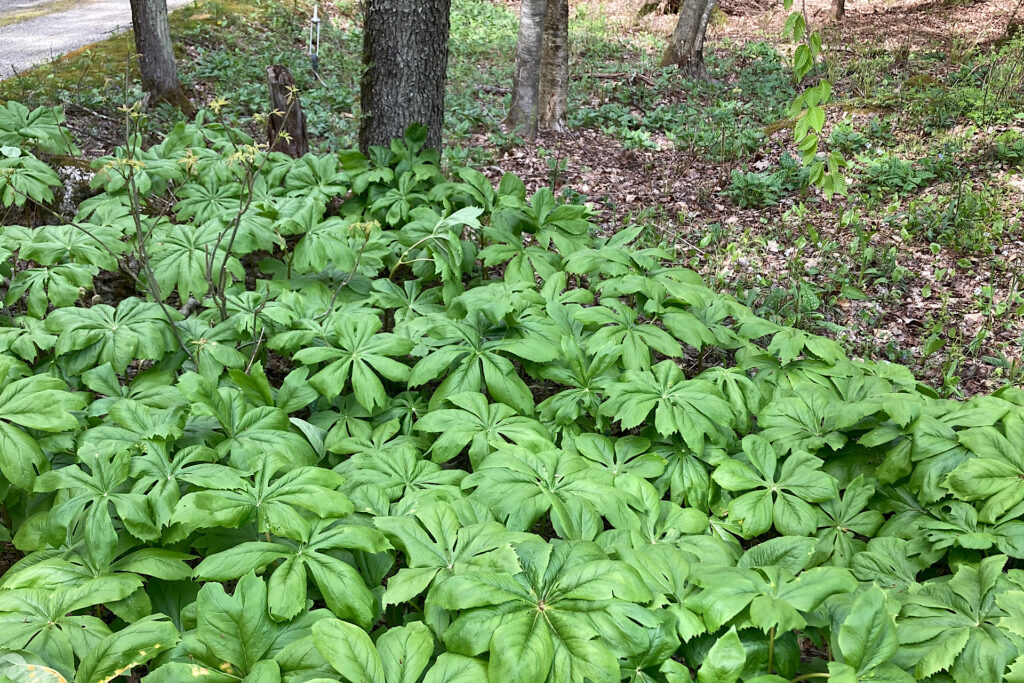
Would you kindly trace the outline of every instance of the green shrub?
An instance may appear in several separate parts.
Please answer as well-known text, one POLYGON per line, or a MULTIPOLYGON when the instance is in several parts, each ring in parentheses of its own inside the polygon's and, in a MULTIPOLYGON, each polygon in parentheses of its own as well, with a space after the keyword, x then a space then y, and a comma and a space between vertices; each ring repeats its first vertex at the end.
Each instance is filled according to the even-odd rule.
POLYGON ((915 167, 914 163, 890 156, 885 156, 881 158, 870 160, 864 168, 864 182, 869 192, 876 195, 895 193, 904 194, 913 192, 927 185, 934 177, 932 173, 922 168, 915 167))

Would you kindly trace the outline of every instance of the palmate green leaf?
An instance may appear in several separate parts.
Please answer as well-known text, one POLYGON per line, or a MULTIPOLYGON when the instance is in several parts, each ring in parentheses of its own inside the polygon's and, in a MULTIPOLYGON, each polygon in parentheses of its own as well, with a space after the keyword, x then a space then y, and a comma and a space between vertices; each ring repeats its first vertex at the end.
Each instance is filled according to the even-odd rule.
POLYGON ((331 616, 326 610, 311 610, 286 623, 276 623, 268 615, 268 588, 263 580, 250 573, 241 578, 234 587, 233 594, 228 594, 223 585, 214 582, 206 583, 199 591, 194 607, 195 630, 185 632, 179 646, 169 653, 166 661, 146 679, 160 683, 178 683, 206 674, 213 682, 240 680, 255 672, 265 675, 266 662, 281 653, 289 645, 309 637, 313 624, 331 616))
POLYGON ((461 481, 464 489, 475 488, 473 496, 492 508, 512 531, 526 531, 546 513, 550 514, 551 523, 559 537, 577 540, 592 540, 601 528, 601 516, 618 521, 626 518, 626 495, 613 486, 610 474, 592 466, 584 458, 551 448, 535 452, 515 446, 507 446, 497 450, 487 457, 477 470, 461 481))
POLYGON ((945 486, 959 498, 970 501, 983 500, 984 504, 979 511, 979 519, 983 522, 991 523, 1020 516, 1024 509, 1024 488, 1020 484, 1024 474, 1024 455, 1021 450, 1024 445, 1024 421, 1018 415, 1009 415, 1004 420, 1005 436, 993 427, 978 427, 962 431, 958 435, 960 441, 975 457, 962 462, 946 477, 945 486))
POLYGON ((716 641, 707 654, 698 671, 697 683, 734 683, 738 680, 746 662, 746 652, 734 626, 723 636, 716 641))
POLYGON ((89 539, 89 551, 96 564, 102 565, 109 561, 118 537, 115 525, 115 519, 132 535, 140 540, 155 541, 159 535, 145 496, 130 492, 130 453, 122 452, 113 456, 95 456, 82 461, 88 466, 88 473, 76 464, 44 473, 36 479, 34 490, 38 492, 66 491, 59 503, 50 509, 47 518, 47 535, 54 545, 61 545, 68 535, 79 531, 89 539))
POLYGON ((529 675, 529 680, 580 683, 585 679, 598 683, 619 681, 618 664, 610 649, 613 645, 591 617, 604 613, 616 605, 648 601, 652 596, 635 572, 622 562, 610 560, 593 543, 528 541, 514 546, 523 570, 518 574, 476 572, 452 576, 438 587, 437 600, 444 608, 462 612, 445 633, 444 639, 449 651, 474 656, 489 650, 488 680, 493 682, 515 680, 520 674, 529 675))
POLYGON ((580 455, 611 473, 614 483, 620 478, 637 477, 648 480, 655 479, 664 473, 667 462, 663 457, 650 452, 651 442, 643 437, 628 436, 613 440, 600 434, 587 433, 579 436, 573 444, 580 455))
POLYGON ((370 300, 373 305, 392 312, 394 318, 396 333, 404 326, 419 318, 444 312, 444 307, 441 301, 441 289, 436 287, 425 289, 419 280, 406 280, 401 286, 387 279, 378 279, 373 282, 374 291, 370 295, 370 300))
POLYGON ((33 230, 31 243, 20 247, 20 256, 44 266, 72 263, 91 265, 104 270, 117 270, 117 255, 123 252, 127 246, 122 240, 120 231, 111 226, 85 224, 44 226, 33 230))
POLYGON ((84 658, 106 638, 111 635, 111 630, 104 621, 95 616, 74 614, 95 606, 118 601, 128 596, 137 585, 113 578, 77 587, 60 587, 52 590, 23 588, 0 591, 0 648, 28 651, 65 676, 71 679, 75 658, 84 658))
POLYGON ((212 173, 208 173, 202 181, 185 183, 176 193, 180 200, 174 207, 179 222, 194 219, 196 224, 209 224, 216 218, 232 216, 240 209, 242 184, 237 183, 223 182, 212 173))
POLYGON ((382 663, 374 645, 365 631, 354 625, 333 619, 319 621, 313 628, 313 640, 318 650, 331 665, 349 681, 353 683, 386 683, 382 663))
POLYGON ((369 237, 366 233, 362 224, 334 217, 321 220, 313 213, 315 221, 301 226, 303 236, 295 246, 292 265, 296 273, 320 273, 329 267, 341 272, 348 273, 354 269, 360 256, 359 248, 369 237), (359 245, 353 246, 352 241, 359 241, 359 245))
MULTIPOLYGON (((445 217, 426 205, 408 211, 411 220, 398 229, 397 240, 405 248, 400 257, 400 263, 412 263, 414 273, 426 279, 440 278, 443 285, 444 297, 447 302, 462 291, 461 283, 464 267, 467 263, 467 250, 473 250, 473 243, 461 239, 465 230, 479 231, 481 226, 478 218, 483 211, 476 207, 465 207, 445 217)), ((472 251, 468 255, 472 257, 472 251)))
POLYGON ((729 518, 739 524, 745 538, 751 538, 763 534, 774 525, 783 535, 808 536, 817 528, 818 511, 808 503, 827 500, 838 495, 835 479, 820 470, 822 461, 804 452, 791 453, 777 471, 778 455, 770 443, 760 435, 749 435, 742 440, 743 451, 750 463, 746 464, 737 459, 724 460, 711 476, 723 488, 730 491, 749 491, 729 502, 729 518))
POLYGON ((628 246, 640 236, 642 229, 639 225, 616 232, 608 238, 597 238, 592 241, 595 247, 575 250, 565 258, 565 271, 574 274, 588 274, 598 273, 605 277, 615 277, 640 272, 644 272, 656 267, 661 259, 671 257, 663 248, 648 248, 644 249, 628 246))
POLYGON ((369 553, 383 552, 390 547, 382 534, 373 528, 338 523, 333 520, 318 520, 313 523, 304 537, 273 542, 248 542, 206 557, 195 569, 195 577, 204 580, 226 581, 238 578, 253 570, 261 571, 271 563, 281 561, 270 576, 268 602, 270 616, 278 621, 289 621, 306 608, 307 570, 312 577, 329 609, 340 617, 352 619, 368 627, 373 615, 373 596, 354 567, 334 556, 337 550, 358 550, 369 553))
POLYGON ((93 287, 93 278, 97 272, 95 267, 83 264, 69 263, 39 268, 27 268, 14 275, 3 301, 8 305, 13 304, 26 294, 27 311, 29 315, 40 319, 45 318, 49 305, 58 309, 71 306, 81 298, 85 291, 93 287))
POLYGON ((835 395, 820 386, 802 382, 796 395, 776 398, 763 408, 758 417, 761 434, 773 444, 782 453, 799 450, 814 452, 826 445, 836 451, 848 441, 844 432, 869 414, 875 412, 875 407, 869 404, 852 406, 842 401, 837 401, 835 395))
POLYGON ((427 627, 417 622, 412 622, 406 626, 390 629, 379 638, 376 645, 382 664, 386 683, 418 683, 422 673, 426 668, 434 650, 434 639, 427 627))
POLYGON ((72 413, 83 408, 85 403, 81 394, 69 392, 62 380, 44 375, 36 375, 20 379, 9 380, 7 370, 3 368, 0 372, 0 473, 15 486, 27 490, 32 489, 37 473, 48 468, 49 464, 37 440, 24 431, 29 429, 47 433, 57 433, 79 429, 79 423, 72 413))
POLYGON ((867 509, 874 491, 874 486, 864 481, 862 474, 848 485, 841 499, 830 498, 819 503, 820 512, 818 522, 819 529, 817 535, 819 542, 817 553, 822 562, 839 566, 849 567, 855 555, 865 549, 865 543, 856 536, 872 538, 884 520, 882 514, 876 510, 867 509))
MULTIPOLYGON (((1024 555, 1024 523, 1016 520, 993 525, 979 523, 977 509, 968 503, 956 501, 930 507, 926 511, 908 513, 906 518, 918 534, 922 534, 931 545, 931 549, 938 554, 950 548, 963 548, 971 550, 987 550, 994 547, 1014 557, 1024 555)), ((901 530, 901 534, 906 534, 911 529, 901 530)))
POLYGON ((686 380, 677 365, 670 359, 654 365, 652 371, 626 371, 622 380, 608 385, 606 402, 600 408, 601 413, 619 421, 625 430, 641 425, 653 410, 655 414, 655 429, 665 437, 679 432, 691 450, 699 453, 704 451, 705 442, 719 443, 725 439, 725 431, 736 422, 731 409, 715 386, 702 380, 686 380))
MULTIPOLYGON (((5 574, 1 584, 4 589, 26 588, 48 590, 75 588, 85 592, 94 586, 106 591, 117 585, 128 595, 122 599, 107 603, 106 608, 126 622, 138 620, 152 611, 152 606, 141 589, 144 582, 143 575, 171 581, 184 580, 191 576, 192 570, 186 563, 193 556, 160 548, 143 548, 128 552, 110 561, 93 559, 96 553, 90 552, 89 540, 80 536, 60 550, 44 549, 28 555, 5 574)), ((129 544, 121 543, 122 549, 129 544)))
POLYGON ((626 370, 649 370, 651 366, 651 349, 669 357, 682 357, 682 347, 666 332, 655 325, 638 323, 638 313, 617 299, 601 299, 601 305, 578 309, 575 314, 576 318, 587 325, 598 329, 587 339, 587 347, 595 349, 614 349, 626 370))
POLYGON ((179 404, 167 409, 152 408, 134 399, 120 399, 104 404, 109 407, 107 416, 102 423, 83 432, 78 441, 78 453, 80 458, 91 457, 111 457, 121 452, 152 447, 160 447, 181 437, 184 433, 187 416, 186 408, 179 404))
POLYGON ((284 410, 271 406, 252 406, 246 399, 244 392, 227 384, 219 387, 214 381, 194 373, 185 373, 179 377, 178 385, 188 400, 192 402, 192 415, 213 417, 217 424, 200 433, 204 441, 221 455, 229 455, 232 464, 244 469, 255 467, 256 460, 268 453, 287 453, 292 464, 310 464, 316 461, 317 456, 310 443, 292 423, 284 410))
POLYGON ((536 283, 532 282, 520 283, 510 283, 502 281, 492 281, 470 289, 451 300, 446 310, 451 317, 457 319, 464 319, 479 312, 493 325, 498 326, 511 319, 522 314, 527 308, 543 306, 546 302, 545 297, 539 293, 536 283))
POLYGON ((508 355, 528 354, 524 358, 529 359, 528 345, 524 345, 521 340, 507 340, 497 335, 493 327, 481 313, 463 320, 457 321, 438 316, 431 318, 430 336, 438 341, 437 347, 430 350, 413 368, 409 377, 409 387, 416 387, 445 375, 444 379, 434 392, 430 401, 431 410, 438 408, 444 399, 465 392, 478 392, 485 387, 492 398, 514 408, 522 415, 532 415, 534 408, 533 395, 519 375, 508 355))
POLYGON ((1012 587, 1001 572, 1007 558, 1002 554, 983 559, 977 566, 961 565, 952 578, 946 577, 926 582, 921 589, 906 596, 897 623, 900 648, 893 658, 894 663, 913 672, 917 680, 947 670, 955 680, 1000 680, 1007 665, 1017 658, 1024 644, 1020 636, 999 627, 1006 613, 997 603, 997 597, 1012 587))
POLYGON ((396 501, 422 491, 433 493, 444 497, 457 498, 461 496, 460 484, 467 473, 457 469, 445 469, 432 461, 424 459, 414 450, 409 447, 398 447, 390 450, 385 457, 375 453, 361 453, 350 458, 336 467, 335 471, 343 475, 346 481, 344 489, 353 498, 368 494, 370 490, 378 491, 387 502, 396 501))
MULTIPOLYGON (((386 459, 394 455, 395 451, 407 451, 419 456, 423 439, 400 433, 402 429, 402 421, 396 417, 378 423, 372 430, 358 431, 354 435, 347 427, 355 426, 355 422, 348 424, 340 421, 326 433, 325 447, 329 452, 337 454, 365 456, 386 459)), ((378 418, 383 420, 385 416, 380 414, 378 418)))
POLYGON ((794 575, 805 569, 813 561, 815 545, 815 539, 791 536, 779 536, 762 542, 746 550, 737 562, 737 566, 743 568, 765 568, 777 566, 794 575))
POLYGON ((837 639, 840 656, 837 662, 829 662, 829 672, 838 680, 853 683, 872 680, 891 681, 895 683, 911 683, 914 679, 911 675, 889 662, 899 647, 895 622, 886 607, 886 598, 883 591, 874 586, 860 594, 854 602, 840 628, 837 639))
POLYGON ((16 147, 34 147, 51 154, 66 154, 77 156, 80 152, 74 144, 69 129, 64 126, 65 119, 62 108, 41 106, 31 110, 20 102, 10 100, 0 108, 0 145, 16 147))
MULTIPOLYGON (((352 624, 327 618, 313 626, 313 641, 317 649, 346 680, 355 683, 417 683, 426 669, 434 649, 434 640, 428 628, 419 622, 412 622, 405 626, 388 629, 374 644, 365 632, 352 624)), ((469 672, 477 671, 471 660, 455 655, 443 655, 427 675, 426 680, 460 681, 469 672), (436 679, 446 673, 452 677, 436 679)))
POLYGON ((178 630, 162 615, 154 615, 135 622, 106 638, 85 656, 79 666, 75 678, 75 683, 104 683, 129 672, 176 644, 179 639, 178 630))
POLYGON ((417 506, 413 514, 401 516, 377 517, 374 522, 405 555, 407 566, 389 578, 381 602, 386 606, 414 600, 427 591, 426 606, 427 622, 439 633, 449 623, 436 620, 433 616, 433 587, 455 574, 470 573, 477 570, 515 572, 518 567, 518 559, 509 544, 525 539, 524 535, 509 531, 504 526, 490 520, 462 524, 455 506, 445 501, 436 501, 417 506))
POLYGON ((559 204, 555 201, 551 188, 542 187, 532 197, 526 210, 531 219, 532 226, 523 228, 528 232, 533 233, 538 243, 548 249, 553 244, 561 255, 566 256, 583 247, 589 239, 588 232, 591 224, 587 219, 590 210, 586 206, 559 204))
POLYGON ((382 325, 380 319, 375 316, 359 316, 336 321, 333 327, 333 334, 327 338, 330 346, 306 348, 295 353, 293 357, 296 362, 308 365, 329 361, 330 362, 310 378, 310 383, 327 398, 333 398, 344 391, 350 382, 358 402, 370 411, 387 403, 387 394, 378 375, 397 382, 409 380, 409 367, 394 358, 404 356, 412 350, 413 342, 389 333, 378 333, 382 325))
POLYGON ((750 431, 749 427, 752 416, 758 413, 765 398, 756 383, 747 376, 746 372, 739 368, 711 367, 698 375, 698 379, 709 381, 717 387, 724 398, 728 401, 737 420, 737 428, 739 432, 745 433, 750 431))
POLYGON ((260 579, 250 572, 238 582, 232 595, 227 594, 221 585, 214 583, 207 584, 201 589, 197 604, 197 638, 204 644, 215 659, 228 665, 227 672, 248 673, 265 655, 272 641, 273 631, 268 621, 266 587, 260 579))
POLYGON ((311 466, 293 467, 278 475, 290 463, 283 455, 265 455, 257 459, 257 468, 251 480, 238 470, 223 465, 207 465, 198 484, 206 490, 195 490, 182 497, 175 508, 171 523, 180 523, 185 530, 220 527, 235 528, 244 523, 254 521, 259 531, 292 538, 304 538, 309 532, 311 518, 341 518, 353 513, 352 503, 338 490, 344 479, 332 470, 311 466))
POLYGON ((931 564, 931 558, 921 556, 920 543, 917 547, 909 541, 893 537, 882 536, 871 539, 867 545, 867 549, 854 556, 850 566, 856 577, 862 581, 869 581, 888 591, 903 592, 917 583, 917 576, 923 569, 931 564))
POLYGON ((249 358, 237 349, 244 338, 236 329, 231 320, 212 325, 196 317, 191 317, 176 324, 178 335, 182 342, 191 352, 198 373, 209 378, 219 377, 225 368, 244 368, 249 358))
POLYGON ((11 352, 21 359, 33 364, 41 352, 45 352, 51 350, 57 339, 56 335, 47 332, 43 321, 28 315, 14 317, 9 327, 0 327, 0 352, 11 352))
POLYGON ((159 286, 160 293, 164 296, 176 291, 183 302, 191 296, 201 299, 209 289, 211 279, 218 278, 222 264, 229 276, 239 280, 244 279, 244 270, 239 260, 227 252, 230 239, 230 227, 224 235, 221 224, 214 222, 175 224, 160 222, 152 232, 146 247, 154 277, 159 286))
POLYGON ((488 245, 480 251, 478 256, 486 267, 503 266, 505 281, 510 284, 534 284, 538 277, 545 280, 555 274, 560 262, 559 255, 538 245, 526 245, 519 234, 515 234, 510 230, 497 228, 494 224, 495 217, 492 213, 492 225, 483 227, 488 245))
POLYGON ((90 417, 102 416, 108 412, 111 405, 121 399, 131 399, 149 408, 168 409, 185 403, 185 398, 173 384, 173 374, 156 369, 150 369, 138 373, 127 386, 122 385, 112 366, 108 362, 83 373, 82 380, 85 386, 103 398, 96 398, 88 405, 88 413, 90 417))
POLYGON ((0 683, 20 683, 28 680, 34 683, 69 683, 68 679, 55 669, 47 665, 40 657, 24 651, 9 651, 0 653, 0 683))
POLYGON ((560 341, 561 355, 559 359, 539 366, 536 371, 537 376, 570 388, 566 389, 547 398, 538 405, 541 419, 560 427, 575 426, 583 415, 598 418, 601 398, 607 385, 616 379, 617 367, 616 354, 611 350, 599 351, 593 356, 587 354, 579 343, 566 336, 560 341))
POLYGON ((329 198, 344 195, 348 187, 348 174, 338 167, 339 158, 335 155, 319 155, 307 154, 292 164, 284 180, 285 187, 289 196, 310 197, 319 201, 325 201, 329 198))
POLYGON ((658 490, 645 480, 623 476, 615 484, 625 495, 630 510, 624 517, 615 517, 615 528, 603 530, 595 540, 605 548, 625 546, 643 550, 657 544, 674 544, 687 537, 705 534, 710 524, 706 514, 694 508, 684 508, 668 500, 662 500, 658 490))
POLYGON ((715 630, 728 623, 749 607, 749 621, 766 633, 774 627, 778 632, 804 628, 807 623, 805 615, 818 608, 829 596, 854 591, 857 582, 846 569, 831 567, 819 567, 803 571, 795 577, 780 566, 773 565, 756 570, 737 567, 697 567, 692 579, 704 589, 690 601, 689 606, 701 614, 709 630, 715 630))
POLYGON ((0 154, 0 203, 5 207, 15 206, 23 208, 30 199, 47 206, 55 200, 51 187, 59 186, 61 182, 58 175, 46 164, 31 156, 6 157, 0 154))
POLYGON ((630 683, 651 683, 664 680, 657 673, 668 661, 681 667, 683 666, 671 658, 679 647, 680 641, 675 632, 674 616, 667 612, 660 612, 656 624, 643 629, 643 635, 631 649, 635 651, 626 657, 619 657, 620 677, 630 683))
POLYGON ((108 361, 118 374, 123 374, 133 360, 161 360, 175 342, 168 322, 159 304, 129 297, 121 302, 115 308, 102 303, 88 308, 58 308, 46 318, 46 328, 59 336, 54 351, 70 375, 77 375, 108 361))
POLYGON ((479 393, 464 393, 452 396, 447 399, 456 408, 431 411, 416 422, 415 429, 424 432, 440 434, 430 448, 431 459, 442 464, 456 457, 468 444, 470 461, 476 466, 497 447, 511 443, 527 448, 539 449, 549 445, 552 440, 546 429, 536 420, 518 415, 515 409, 500 403, 488 404, 486 397, 479 393))
POLYGON ((450 653, 444 653, 438 657, 434 665, 427 673, 422 683, 476 683, 486 680, 487 672, 485 664, 478 659, 450 653))
POLYGON ((697 586, 689 581, 691 566, 704 559, 667 543, 662 543, 640 548, 617 545, 612 549, 615 556, 629 564, 641 577, 652 594, 651 608, 665 611, 671 615, 671 628, 682 640, 687 641, 705 632, 706 628, 702 618, 687 606, 688 599, 697 591, 697 586))

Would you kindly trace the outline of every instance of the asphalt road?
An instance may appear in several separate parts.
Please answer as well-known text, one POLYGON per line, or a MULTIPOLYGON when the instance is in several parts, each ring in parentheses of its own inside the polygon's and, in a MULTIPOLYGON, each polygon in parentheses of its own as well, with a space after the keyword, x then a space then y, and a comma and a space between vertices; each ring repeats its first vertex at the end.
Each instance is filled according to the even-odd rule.
MULTIPOLYGON (((0 79, 7 78, 15 73, 79 48, 104 39, 111 34, 131 28, 130 0, 81 0, 69 9, 60 9, 68 4, 50 0, 0 0, 0 19, 28 9, 42 9, 48 4, 54 5, 57 11, 23 21, 0 27, 0 79)), ((169 10, 189 4, 194 0, 167 0, 169 10)))

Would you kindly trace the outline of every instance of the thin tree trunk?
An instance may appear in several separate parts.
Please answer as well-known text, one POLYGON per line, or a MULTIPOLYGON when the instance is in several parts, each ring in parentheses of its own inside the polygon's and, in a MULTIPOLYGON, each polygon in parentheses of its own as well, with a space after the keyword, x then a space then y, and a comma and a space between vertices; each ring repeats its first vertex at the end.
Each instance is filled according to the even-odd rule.
POLYGON ((291 72, 285 65, 274 65, 267 68, 271 105, 271 112, 267 122, 270 151, 279 151, 298 159, 308 152, 308 143, 306 121, 291 72))
POLYGON ((840 21, 844 19, 845 15, 845 0, 833 0, 832 5, 832 16, 836 21, 840 21))
POLYGON ((521 4, 519 31, 513 80, 512 99, 506 124, 529 139, 534 139, 540 129, 564 130, 566 123, 568 80, 568 0, 523 0, 521 4))
POLYGON ((386 146, 394 139, 403 137, 408 127, 417 123, 427 126, 427 148, 440 149, 442 142, 445 82, 448 56, 449 16, 451 0, 366 0, 364 12, 364 39, 363 54, 365 70, 361 84, 361 100, 360 147, 365 153, 370 146, 386 146))
POLYGON ((548 0, 521 0, 520 19, 513 77, 513 83, 511 103, 506 122, 512 129, 520 131, 525 137, 532 139, 536 137, 539 123, 539 94, 540 75, 544 44, 544 29, 548 0))
POLYGON ((567 95, 568 87, 568 0, 548 0, 546 11, 539 90, 539 113, 538 128, 563 132, 566 128, 567 95))
POLYGON ((689 76, 702 79, 707 77, 703 56, 703 46, 708 23, 715 5, 715 0, 683 0, 677 24, 661 63, 662 66, 676 65, 685 70, 689 76))
POLYGON ((135 43, 139 58, 139 64, 143 90, 147 93, 150 103, 166 101, 188 113, 194 112, 194 107, 185 94, 179 80, 171 41, 166 0, 130 0, 135 43))

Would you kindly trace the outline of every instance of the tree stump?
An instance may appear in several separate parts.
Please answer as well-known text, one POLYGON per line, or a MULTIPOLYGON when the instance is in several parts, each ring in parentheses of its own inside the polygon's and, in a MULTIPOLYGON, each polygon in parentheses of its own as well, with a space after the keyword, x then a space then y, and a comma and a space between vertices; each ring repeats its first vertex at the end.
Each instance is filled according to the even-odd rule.
POLYGON ((267 125, 270 150, 282 152, 294 158, 300 157, 308 152, 308 142, 305 116, 302 110, 293 76, 288 68, 282 65, 272 65, 267 68, 271 107, 267 125))

